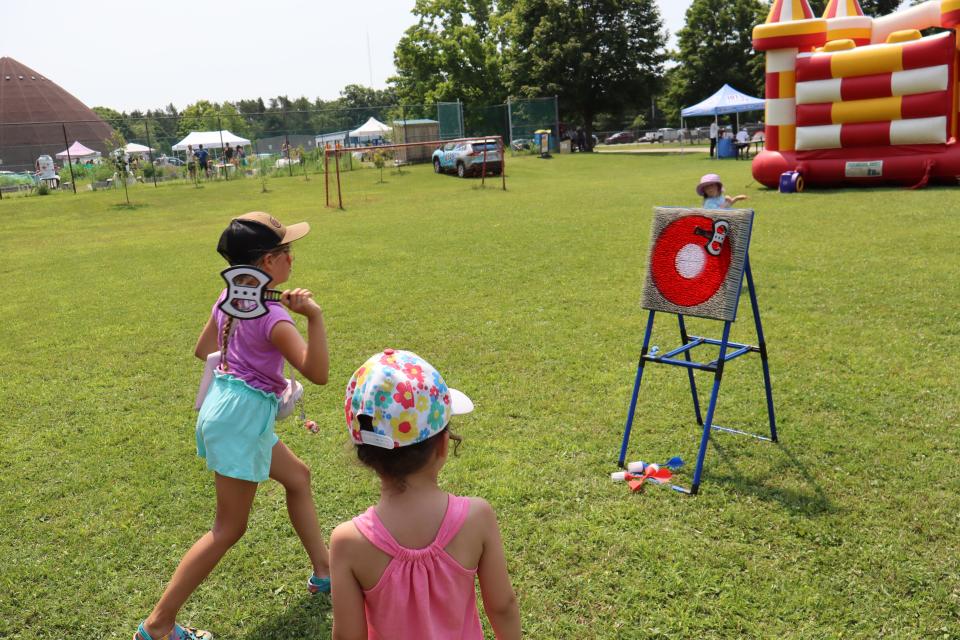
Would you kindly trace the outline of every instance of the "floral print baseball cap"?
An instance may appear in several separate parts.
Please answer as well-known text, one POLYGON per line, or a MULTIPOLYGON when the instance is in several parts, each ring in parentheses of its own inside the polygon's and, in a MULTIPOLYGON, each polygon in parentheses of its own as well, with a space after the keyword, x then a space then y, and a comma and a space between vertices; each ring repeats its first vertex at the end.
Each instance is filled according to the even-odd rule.
POLYGON ((475 406, 463 392, 448 387, 439 372, 420 356, 408 351, 386 349, 370 357, 353 375, 346 388, 344 409, 347 426, 355 443, 371 445, 389 449, 416 444, 429 438, 443 430, 452 416, 470 413, 475 406), (371 428, 360 428, 359 415, 371 416, 371 428))

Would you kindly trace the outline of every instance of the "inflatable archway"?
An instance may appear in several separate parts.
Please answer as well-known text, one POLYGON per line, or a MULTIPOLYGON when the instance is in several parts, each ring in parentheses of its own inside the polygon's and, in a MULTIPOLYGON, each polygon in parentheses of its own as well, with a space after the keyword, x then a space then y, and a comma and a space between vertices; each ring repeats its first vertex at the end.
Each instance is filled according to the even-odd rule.
POLYGON ((752 161, 754 179, 771 188, 778 186, 782 172, 797 171, 808 185, 819 186, 895 184, 918 186, 931 180, 955 183, 960 173, 960 147, 957 143, 958 115, 958 25, 960 21, 960 0, 933 0, 875 19, 864 15, 857 0, 830 0, 822 18, 814 18, 807 0, 775 0, 765 23, 753 30, 753 46, 766 55, 766 148, 752 161), (924 37, 919 31, 935 27, 947 30, 924 37))

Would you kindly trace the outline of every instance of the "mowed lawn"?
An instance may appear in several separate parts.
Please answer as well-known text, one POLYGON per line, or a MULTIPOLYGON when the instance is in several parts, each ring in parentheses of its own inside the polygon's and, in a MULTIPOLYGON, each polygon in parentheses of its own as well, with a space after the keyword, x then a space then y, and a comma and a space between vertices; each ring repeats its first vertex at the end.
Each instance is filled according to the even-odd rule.
MULTIPOLYGON (((325 311, 331 355, 330 385, 307 389, 307 411, 322 427, 313 437, 292 422, 278 424, 280 437, 312 467, 315 497, 324 534, 376 501, 378 483, 352 459, 341 409, 344 384, 367 356, 385 347, 412 349, 435 364, 450 384, 473 396, 476 412, 453 423, 466 442, 441 475, 445 489, 488 498, 498 513, 527 638, 648 638, 960 638, 960 491, 957 364, 960 351, 958 191, 952 188, 815 191, 788 197, 752 184, 748 163, 689 156, 584 155, 509 159, 508 192, 416 167, 400 176, 363 169, 344 176, 345 211, 323 208, 323 177, 270 179, 265 195, 258 180, 132 188, 130 209, 119 191, 3 199, 0 403, 0 639, 127 638, 155 603, 181 555, 211 525, 214 503, 212 476, 195 455, 193 399, 201 370, 192 348, 221 284, 217 237, 232 215, 266 209, 286 222, 309 220, 314 231, 296 245, 292 285, 312 288, 325 311), (719 433, 712 438, 699 497, 651 487, 642 495, 612 482, 646 317, 639 304, 653 206, 698 204, 694 184, 707 171, 720 171, 730 193, 746 193, 757 212, 750 254, 770 353, 780 444, 719 433)), ((280 486, 267 482, 258 494, 248 533, 186 605, 180 620, 211 630, 222 640, 328 638, 332 619, 329 599, 305 594, 309 566, 289 523, 280 486)), ((651 366, 644 377, 628 459, 661 461, 678 454, 688 461, 678 481, 689 484, 699 439, 683 370, 651 366)), ((767 426, 759 358, 745 355, 727 367, 717 417, 718 423, 763 433, 767 426)), ((652 342, 665 350, 678 342, 675 319, 660 314, 652 342)), ((744 299, 732 339, 755 340, 749 304, 744 299)), ((689 320, 691 333, 720 337, 720 322, 689 320)))

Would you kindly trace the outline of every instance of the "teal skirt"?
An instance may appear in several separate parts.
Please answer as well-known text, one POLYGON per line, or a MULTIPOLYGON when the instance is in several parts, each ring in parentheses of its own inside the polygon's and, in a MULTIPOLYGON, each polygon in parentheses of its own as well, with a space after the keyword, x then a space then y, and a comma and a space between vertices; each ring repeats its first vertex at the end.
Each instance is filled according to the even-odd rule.
POLYGON ((278 405, 277 395, 254 388, 238 378, 228 374, 216 373, 199 413, 196 430, 197 455, 206 459, 207 468, 223 476, 254 482, 263 482, 269 478, 272 450, 279 439, 274 432, 274 427, 278 405))

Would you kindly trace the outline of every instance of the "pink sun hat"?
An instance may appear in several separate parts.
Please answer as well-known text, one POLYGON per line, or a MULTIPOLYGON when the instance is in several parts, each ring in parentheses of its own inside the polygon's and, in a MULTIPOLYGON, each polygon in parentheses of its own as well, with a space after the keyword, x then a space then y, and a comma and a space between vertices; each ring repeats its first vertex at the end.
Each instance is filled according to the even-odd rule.
POLYGON ((346 388, 344 409, 347 427, 355 444, 366 444, 389 449, 416 444, 436 435, 446 427, 452 416, 470 413, 474 407, 473 402, 462 392, 448 387, 439 372, 423 358, 409 351, 387 349, 368 358, 352 376, 346 388), (363 428, 358 418, 361 414, 371 417, 370 428, 363 428))
POLYGON ((717 184, 721 192, 723 191, 723 187, 720 175, 713 173, 703 175, 696 189, 697 194, 702 197, 705 197, 704 190, 705 187, 711 184, 717 184))

